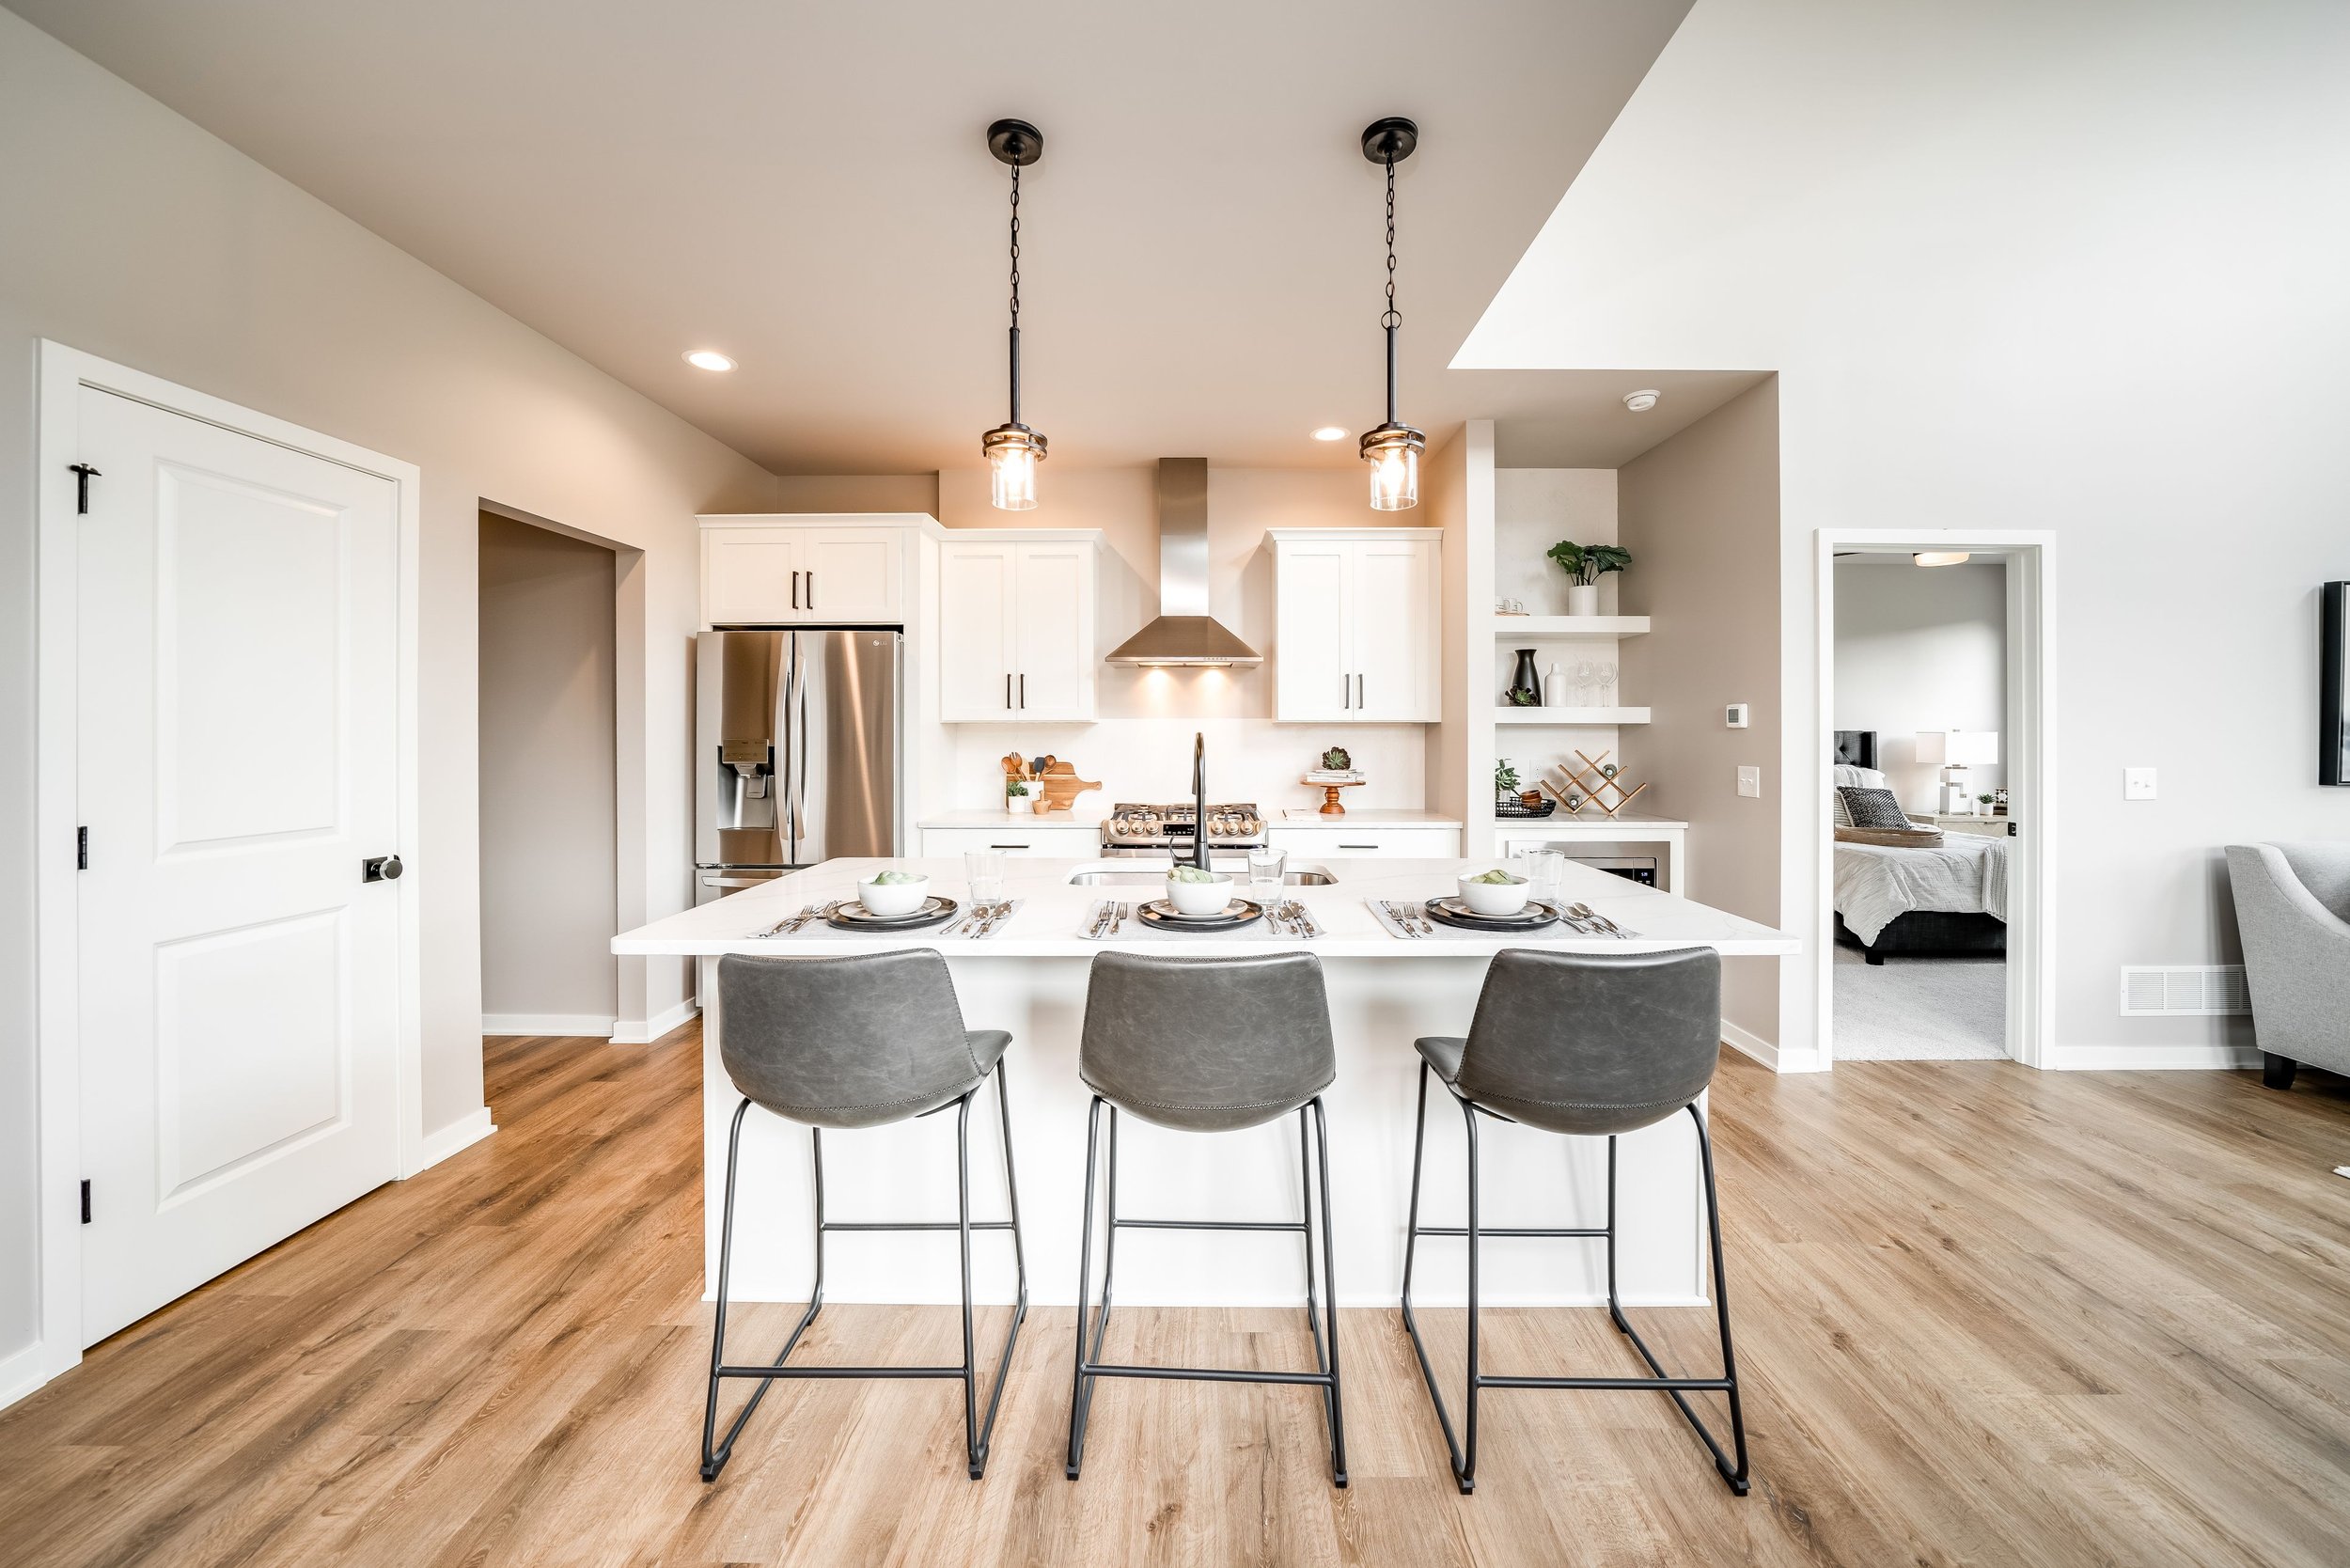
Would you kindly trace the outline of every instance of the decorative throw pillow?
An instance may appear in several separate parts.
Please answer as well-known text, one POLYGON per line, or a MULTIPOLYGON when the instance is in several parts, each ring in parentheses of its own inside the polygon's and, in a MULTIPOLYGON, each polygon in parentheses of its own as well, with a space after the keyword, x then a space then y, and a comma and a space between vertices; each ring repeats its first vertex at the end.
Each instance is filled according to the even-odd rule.
POLYGON ((1838 792, 1844 804, 1853 827, 1880 830, 1908 830, 1912 824, 1891 790, 1843 786, 1838 792))
POLYGON ((1887 776, 1880 771, 1853 764, 1839 763, 1832 767, 1832 802, 1835 823, 1840 827, 1852 826, 1849 810, 1841 793, 1835 792, 1844 787, 1862 787, 1879 789, 1887 787, 1887 776))

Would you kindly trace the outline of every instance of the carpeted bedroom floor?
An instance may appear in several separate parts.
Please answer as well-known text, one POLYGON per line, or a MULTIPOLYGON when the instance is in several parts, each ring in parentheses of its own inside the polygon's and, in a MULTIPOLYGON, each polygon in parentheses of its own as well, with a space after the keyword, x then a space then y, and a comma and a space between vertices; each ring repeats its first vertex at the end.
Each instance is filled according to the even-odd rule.
POLYGON ((2004 959, 1999 957, 1890 958, 1881 966, 1869 966, 1859 952, 1840 944, 1834 949, 1834 1056, 1837 1060, 1951 1059, 1995 1059, 2004 1058, 2004 959))

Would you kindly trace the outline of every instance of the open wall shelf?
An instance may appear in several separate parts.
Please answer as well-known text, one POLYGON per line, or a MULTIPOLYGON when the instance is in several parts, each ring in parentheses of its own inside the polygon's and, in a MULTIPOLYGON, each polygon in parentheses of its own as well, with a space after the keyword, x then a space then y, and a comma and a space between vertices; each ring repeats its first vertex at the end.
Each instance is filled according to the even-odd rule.
POLYGON ((1652 620, 1646 616, 1493 616, 1495 638, 1502 642, 1514 637, 1614 637, 1648 634, 1652 620))
POLYGON ((1651 722, 1651 709, 1645 706, 1516 708, 1504 706, 1495 709, 1495 722, 1499 725, 1567 727, 1613 726, 1645 724, 1651 722))

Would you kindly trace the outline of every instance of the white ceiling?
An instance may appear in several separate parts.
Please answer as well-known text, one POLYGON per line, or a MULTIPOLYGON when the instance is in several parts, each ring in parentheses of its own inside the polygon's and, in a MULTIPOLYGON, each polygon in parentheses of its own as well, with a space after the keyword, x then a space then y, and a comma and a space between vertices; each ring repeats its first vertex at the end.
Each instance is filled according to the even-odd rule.
POLYGON ((1044 161, 1023 177, 1026 413, 1062 466, 1113 466, 1176 453, 1258 466, 1354 463, 1352 445, 1309 442, 1314 425, 1365 429, 1381 418, 1382 176, 1358 151, 1360 128, 1386 113, 1417 118, 1424 145, 1399 173, 1403 416, 1438 433, 1465 416, 1501 416, 1504 463, 1608 465, 1633 456, 1759 378, 1690 372, 1450 371, 1445 368, 1686 10, 1688 0, 1488 0, 1410 9, 1342 0, 1205 0, 1178 7, 1042 0, 998 11, 936 0, 854 6, 697 0, 414 0, 365 6, 297 0, 5 0, 45 29, 547 336, 779 473, 887 473, 979 466, 978 433, 1004 417, 1006 171, 982 146, 990 119, 1019 115, 1044 130, 1044 161), (691 347, 721 348, 743 368, 716 377, 681 362, 691 347), (1640 384, 1667 390, 1658 411, 1632 416, 1614 400, 1640 384))

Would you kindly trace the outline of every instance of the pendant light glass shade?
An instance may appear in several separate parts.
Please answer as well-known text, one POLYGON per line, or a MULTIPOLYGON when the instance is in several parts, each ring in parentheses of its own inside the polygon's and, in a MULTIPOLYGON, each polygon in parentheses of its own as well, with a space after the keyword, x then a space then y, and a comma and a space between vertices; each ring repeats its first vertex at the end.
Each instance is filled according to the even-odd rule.
POLYGON ((1037 466, 1045 455, 1045 438, 1023 426, 1005 425, 987 431, 982 442, 991 466, 991 503, 995 509, 1010 510, 1033 510, 1037 504, 1037 466))
POLYGON ((1421 431, 1403 425, 1382 425, 1361 438, 1361 455, 1371 464, 1370 504, 1372 510, 1386 511, 1413 509, 1418 502, 1418 458, 1426 441, 1421 431))

